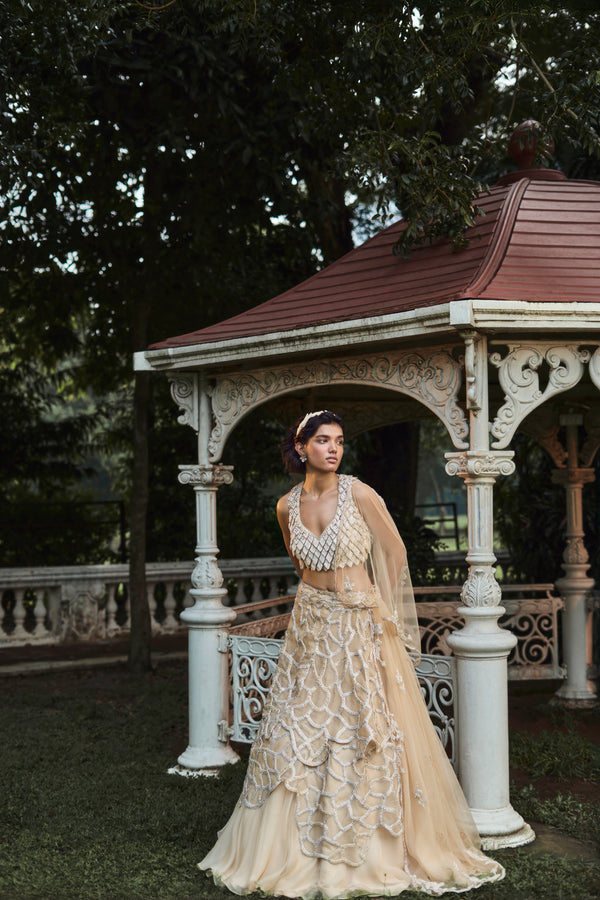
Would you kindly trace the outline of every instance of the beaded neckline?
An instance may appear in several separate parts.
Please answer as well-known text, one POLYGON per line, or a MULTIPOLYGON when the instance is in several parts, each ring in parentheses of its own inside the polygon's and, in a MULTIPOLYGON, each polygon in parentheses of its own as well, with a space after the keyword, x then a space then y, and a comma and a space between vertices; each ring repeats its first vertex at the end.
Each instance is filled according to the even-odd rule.
POLYGON ((349 490, 352 480, 350 476, 340 476, 338 482, 338 501, 336 511, 332 520, 318 537, 303 524, 300 517, 300 495, 302 488, 301 484, 297 485, 290 496, 290 512, 291 542, 292 552, 306 567, 314 571, 325 571, 333 568, 341 521, 349 490))
POLYGON ((335 524, 340 518, 347 491, 347 486, 345 482, 348 476, 338 475, 337 492, 337 501, 336 510, 333 517, 324 529, 319 536, 306 527, 302 521, 300 507, 300 499, 303 487, 302 483, 296 486, 298 504, 297 509, 297 514, 298 522, 301 528, 317 541, 321 541, 326 534, 335 524))

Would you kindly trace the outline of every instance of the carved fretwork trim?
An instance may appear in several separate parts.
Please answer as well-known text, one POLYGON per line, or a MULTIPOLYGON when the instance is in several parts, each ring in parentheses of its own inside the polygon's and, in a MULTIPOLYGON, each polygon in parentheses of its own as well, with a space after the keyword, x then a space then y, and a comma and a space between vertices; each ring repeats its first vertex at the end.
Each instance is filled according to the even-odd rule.
POLYGON ((596 386, 600 387, 600 356, 598 348, 591 357, 590 350, 577 344, 558 345, 554 343, 533 341, 526 343, 508 343, 508 352, 504 357, 498 352, 491 353, 489 357, 491 363, 498 368, 500 384, 504 393, 505 401, 491 426, 491 435, 497 439, 491 446, 500 449, 508 446, 519 424, 530 412, 553 396, 574 387, 581 379, 584 372, 584 364, 590 362, 590 375, 596 386), (545 361, 549 368, 548 381, 543 391, 540 386, 539 368, 545 361))
POLYGON ((356 384, 380 387, 407 395, 423 404, 444 422, 456 447, 465 449, 468 427, 465 415, 457 401, 462 375, 461 364, 446 350, 435 349, 423 351, 394 351, 373 360, 363 356, 306 363, 219 376, 211 393, 212 408, 215 424, 209 443, 209 456, 211 460, 219 460, 228 436, 236 425, 249 411, 273 398, 290 393, 300 388, 321 387, 336 384, 356 384))

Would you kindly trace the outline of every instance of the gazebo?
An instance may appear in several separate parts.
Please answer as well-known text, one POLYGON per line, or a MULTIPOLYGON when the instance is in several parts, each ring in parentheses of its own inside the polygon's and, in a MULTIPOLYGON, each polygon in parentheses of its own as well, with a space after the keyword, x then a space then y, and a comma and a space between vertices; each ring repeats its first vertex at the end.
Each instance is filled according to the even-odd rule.
POLYGON ((242 314, 202 330, 164 340, 135 355, 136 370, 167 373, 182 424, 191 426, 198 434, 198 460, 180 467, 179 481, 194 487, 197 513, 196 563, 191 577, 194 605, 181 613, 189 629, 189 746, 179 759, 179 772, 208 773, 237 758, 226 737, 227 704, 226 629, 236 614, 220 602, 226 592, 217 561, 216 490, 233 479, 231 468, 221 463, 225 444, 242 418, 264 404, 289 410, 289 420, 310 408, 339 409, 355 432, 434 414, 448 430, 447 472, 465 480, 468 505, 468 575, 461 592, 463 626, 447 639, 456 658, 458 688, 459 777, 486 848, 517 846, 533 839, 533 832, 509 803, 507 658, 517 638, 497 623, 503 612, 493 549, 493 490, 496 480, 515 471, 510 444, 518 428, 535 437, 553 457, 555 480, 566 488, 567 538, 559 590, 564 601, 563 638, 567 677, 558 693, 560 702, 586 706, 596 700, 586 667, 589 654, 588 599, 593 583, 589 577, 582 522, 582 486, 594 478, 593 460, 600 441, 600 183, 570 180, 558 171, 533 166, 534 149, 527 140, 514 153, 519 169, 503 177, 477 201, 483 211, 467 234, 468 244, 456 253, 444 238, 414 249, 406 260, 392 253, 404 225, 399 221, 299 285, 242 314))

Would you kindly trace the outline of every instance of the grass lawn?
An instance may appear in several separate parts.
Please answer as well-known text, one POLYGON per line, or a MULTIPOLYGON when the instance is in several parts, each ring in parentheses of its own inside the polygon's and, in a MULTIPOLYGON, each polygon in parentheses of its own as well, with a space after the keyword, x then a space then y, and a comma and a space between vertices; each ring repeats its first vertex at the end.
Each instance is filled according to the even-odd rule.
MULTIPOLYGON (((218 779, 186 779, 165 774, 187 744, 186 673, 185 663, 162 663, 155 673, 137 677, 120 668, 0 679, 0 729, 3 743, 0 770, 0 899, 7 900, 179 900, 231 897, 229 892, 214 885, 195 865, 212 845, 217 829, 225 823, 241 789, 245 762, 226 768, 218 779)), ((574 777, 599 777, 600 749, 566 722, 557 732, 557 736, 524 734, 516 737, 519 771, 531 773, 532 785, 522 784, 512 802, 526 817, 558 827, 564 834, 600 840, 600 804, 570 792, 567 782, 557 782, 554 793, 548 789, 548 779, 570 778, 570 758, 577 767, 574 777), (535 779, 543 776, 545 789, 538 794, 535 779)), ((493 854, 508 868, 505 882, 480 888, 472 895, 480 900, 587 900, 600 897, 600 863, 521 849, 493 854)), ((424 896, 410 891, 401 896, 405 900, 424 896)))

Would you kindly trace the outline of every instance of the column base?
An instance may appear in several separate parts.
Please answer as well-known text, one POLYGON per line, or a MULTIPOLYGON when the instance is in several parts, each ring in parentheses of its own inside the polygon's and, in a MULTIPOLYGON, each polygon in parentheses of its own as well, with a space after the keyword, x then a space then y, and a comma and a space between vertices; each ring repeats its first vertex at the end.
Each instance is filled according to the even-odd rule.
POLYGON ((493 851, 506 848, 514 848, 526 845, 534 841, 536 837, 535 832, 526 822, 520 830, 509 835, 491 835, 482 837, 481 840, 482 849, 487 852, 493 851))
POLYGON ((224 765, 235 764, 240 758, 229 744, 223 744, 222 748, 215 748, 205 749, 189 746, 177 760, 177 764, 168 770, 168 774, 177 774, 189 777, 201 776, 208 777, 215 777, 224 765))
POLYGON ((222 768, 204 769, 189 769, 177 764, 171 767, 167 770, 167 774, 172 775, 178 775, 183 777, 196 778, 202 777, 209 778, 217 777, 222 768))
POLYGON ((566 686, 562 686, 554 695, 549 704, 571 709, 588 709, 597 707, 599 704, 599 700, 598 696, 590 691, 581 691, 570 689, 566 686))
POLYGON ((526 844, 534 840, 535 835, 532 829, 514 809, 510 804, 502 809, 484 809, 470 808, 482 841, 482 846, 486 849, 499 849, 505 847, 514 847, 526 844))

